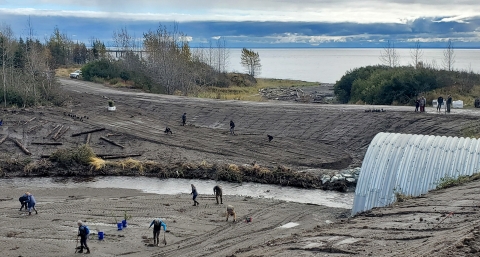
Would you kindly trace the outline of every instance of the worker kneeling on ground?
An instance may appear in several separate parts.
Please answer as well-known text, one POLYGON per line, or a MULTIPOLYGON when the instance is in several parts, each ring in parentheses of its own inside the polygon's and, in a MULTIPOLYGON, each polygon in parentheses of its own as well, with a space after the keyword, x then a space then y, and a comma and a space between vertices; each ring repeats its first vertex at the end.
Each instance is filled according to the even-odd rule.
POLYGON ((233 216, 233 220, 235 223, 236 219, 236 214, 234 210, 234 207, 232 205, 228 205, 227 208, 226 221, 228 221, 229 216, 233 216))

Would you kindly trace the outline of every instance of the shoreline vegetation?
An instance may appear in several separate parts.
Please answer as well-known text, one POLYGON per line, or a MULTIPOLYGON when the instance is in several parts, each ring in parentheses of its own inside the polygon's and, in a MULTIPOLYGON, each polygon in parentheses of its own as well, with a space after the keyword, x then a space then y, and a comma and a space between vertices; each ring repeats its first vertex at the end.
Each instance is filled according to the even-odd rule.
POLYGON ((153 177, 165 179, 170 178, 203 179, 224 181, 236 183, 249 182, 313 189, 333 190, 343 192, 348 191, 356 185, 347 181, 338 181, 334 183, 327 183, 323 184, 319 176, 314 174, 296 171, 280 165, 275 167, 263 167, 257 164, 249 165, 223 164, 209 163, 205 161, 198 163, 183 163, 179 162, 167 164, 155 161, 141 161, 130 158, 124 158, 120 160, 109 160, 108 156, 98 157, 88 145, 82 145, 76 148, 66 149, 60 149, 47 156, 35 161, 29 160, 20 161, 11 159, 1 161, 0 176, 4 178, 11 177, 66 177, 81 176, 85 177, 104 176, 138 176, 153 177))

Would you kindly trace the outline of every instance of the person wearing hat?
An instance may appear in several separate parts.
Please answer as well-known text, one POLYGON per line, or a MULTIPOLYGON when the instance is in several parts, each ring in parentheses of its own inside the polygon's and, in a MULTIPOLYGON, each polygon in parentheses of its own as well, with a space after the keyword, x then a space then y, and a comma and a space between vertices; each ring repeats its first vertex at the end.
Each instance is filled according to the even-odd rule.
POLYGON ((83 253, 83 251, 84 247, 87 251, 86 254, 90 254, 90 251, 88 246, 87 245, 87 240, 89 233, 90 232, 88 227, 86 225, 82 224, 84 223, 80 220, 79 219, 77 223, 79 228, 77 238, 80 236, 80 251, 77 253, 83 253))

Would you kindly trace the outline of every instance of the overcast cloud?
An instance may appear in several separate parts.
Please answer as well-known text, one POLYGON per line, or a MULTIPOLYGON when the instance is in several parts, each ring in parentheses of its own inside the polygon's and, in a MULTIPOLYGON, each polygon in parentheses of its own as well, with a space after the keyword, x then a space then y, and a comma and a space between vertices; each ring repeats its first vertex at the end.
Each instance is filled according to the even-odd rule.
POLYGON ((480 6, 477 0, 371 0, 364 1, 352 0, 254 0, 227 1, 223 0, 180 0, 176 1, 124 0, 104 0, 100 1, 88 0, 0 0, 0 23, 10 24, 18 36, 22 34, 29 15, 39 36, 49 35, 55 26, 79 40, 95 37, 107 40, 114 31, 124 26, 139 36, 150 29, 155 29, 159 23, 168 24, 174 21, 179 22, 179 29, 191 37, 193 45, 208 41, 213 38, 224 37, 235 46, 275 46, 279 47, 292 46, 355 46, 355 44, 363 46, 380 44, 386 40, 395 40, 401 45, 417 40, 434 44, 451 39, 466 47, 480 47, 480 6))

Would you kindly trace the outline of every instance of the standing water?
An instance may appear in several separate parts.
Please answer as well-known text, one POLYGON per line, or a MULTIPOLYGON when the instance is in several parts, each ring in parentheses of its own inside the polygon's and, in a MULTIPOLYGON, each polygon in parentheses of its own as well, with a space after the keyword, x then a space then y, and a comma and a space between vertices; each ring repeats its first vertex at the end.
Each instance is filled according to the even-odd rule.
POLYGON ((354 193, 344 193, 333 191, 329 191, 309 189, 304 189, 274 185, 251 183, 239 183, 218 182, 211 180, 164 179, 141 177, 100 177, 90 179, 87 181, 76 178, 24 178, 4 179, 0 180, 0 186, 28 187, 33 181, 36 187, 57 188, 109 188, 136 189, 148 193, 172 195, 185 193, 190 195, 191 191, 190 184, 194 184, 200 195, 213 195, 213 186, 218 185, 222 187, 224 195, 235 195, 265 198, 272 198, 280 200, 303 203, 307 203, 347 209, 352 209, 354 193))

